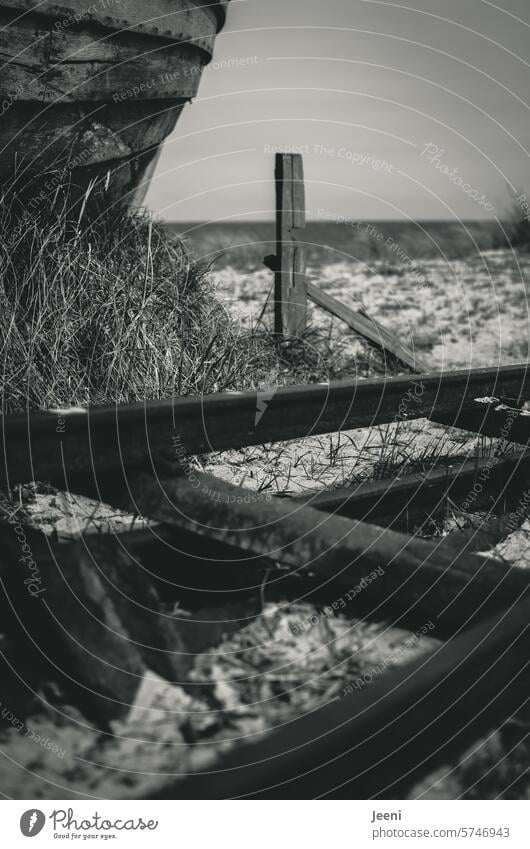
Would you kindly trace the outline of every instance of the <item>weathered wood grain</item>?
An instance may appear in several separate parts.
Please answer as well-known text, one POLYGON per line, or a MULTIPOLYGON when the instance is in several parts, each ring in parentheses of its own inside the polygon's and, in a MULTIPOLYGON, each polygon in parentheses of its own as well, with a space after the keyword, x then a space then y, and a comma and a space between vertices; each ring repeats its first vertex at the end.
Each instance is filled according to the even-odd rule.
POLYGON ((275 311, 275 333, 287 337, 299 337, 305 328, 307 307, 304 248, 298 237, 305 226, 305 194, 302 156, 298 154, 287 154, 277 153, 276 158, 275 176, 276 182, 276 242, 275 295, 274 299, 275 311))
POLYGON ((472 744, 526 704, 529 681, 530 603, 527 599, 512 608, 503 611, 401 669, 373 675, 373 683, 357 689, 353 681, 345 697, 284 724, 281 729, 265 733, 224 756, 205 773, 179 779, 177 762, 174 778, 165 777, 158 780, 146 797, 160 799, 297 798, 404 799, 414 783, 441 765, 450 764, 472 744))
POLYGON ((208 37, 208 33, 214 33, 224 25, 229 0, 168 0, 150 0, 148 5, 142 0, 106 0, 98 3, 86 4, 84 8, 80 8, 79 0, 61 0, 60 4, 49 0, 2 0, 0 7, 15 10, 27 17, 29 12, 52 19, 54 28, 59 30, 89 24, 113 32, 126 30, 137 33, 153 35, 165 40, 176 41, 199 37, 201 46, 211 50, 212 44, 208 37))
POLYGON ((3 117, 0 123, 0 146, 3 152, 0 158, 0 179, 7 180, 16 171, 19 185, 23 185, 38 165, 43 171, 46 167, 53 173, 60 167, 75 177, 77 172, 94 166, 117 167, 116 159, 123 163, 130 157, 159 146, 174 128, 182 110, 182 105, 162 104, 157 114, 152 113, 152 104, 130 101, 117 108, 107 104, 98 105, 96 109, 88 105, 63 104, 44 109, 37 104, 16 103, 3 117))
POLYGON ((117 104, 129 100, 161 100, 178 98, 181 102, 192 99, 198 91, 202 69, 203 59, 195 46, 187 44, 170 44, 150 36, 131 34, 97 39, 92 32, 69 28, 64 31, 38 27, 33 20, 14 22, 3 13, 0 5, 0 58, 2 62, 2 73, 0 77, 0 98, 8 97, 11 92, 18 92, 17 101, 38 103, 108 101, 117 104))
POLYGON ((55 195, 56 184, 49 188, 50 173, 63 182, 72 217, 76 219, 81 203, 87 216, 100 214, 105 208, 126 209, 141 202, 152 173, 160 145, 174 127, 184 104, 196 95, 204 65, 211 59, 215 35, 223 27, 228 0, 210 3, 192 0, 156 0, 148 6, 138 0, 80 5, 77 0, 54 3, 37 0, 0 1, 0 59, 3 69, 0 78, 0 182, 15 202, 11 208, 27 208, 32 200, 50 202, 55 195))

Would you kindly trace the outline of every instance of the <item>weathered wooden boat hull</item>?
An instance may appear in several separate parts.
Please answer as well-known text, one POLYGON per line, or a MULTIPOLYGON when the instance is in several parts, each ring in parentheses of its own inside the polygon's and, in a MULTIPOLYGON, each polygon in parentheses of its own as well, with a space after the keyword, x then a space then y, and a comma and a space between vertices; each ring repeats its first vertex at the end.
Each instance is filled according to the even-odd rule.
POLYGON ((148 5, 141 0, 102 0, 88 7, 80 0, 63 0, 60 4, 39 0, 0 0, 0 159, 0 184, 34 211, 66 187, 71 207, 88 194, 90 206, 104 207, 137 205, 144 198, 162 143, 175 126, 185 103, 192 99, 197 92, 203 67, 210 61, 216 35, 224 24, 227 0, 212 3, 205 0, 153 0, 148 5))

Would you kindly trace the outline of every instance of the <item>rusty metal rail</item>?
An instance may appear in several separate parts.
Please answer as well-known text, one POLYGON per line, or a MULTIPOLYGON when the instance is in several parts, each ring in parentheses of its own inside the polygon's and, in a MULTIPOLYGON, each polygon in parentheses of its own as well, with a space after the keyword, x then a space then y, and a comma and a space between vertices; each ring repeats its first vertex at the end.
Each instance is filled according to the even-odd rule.
POLYGON ((457 417, 474 408, 476 398, 490 396, 523 400, 530 395, 530 374, 527 363, 510 366, 353 381, 280 388, 273 392, 241 392, 75 410, 63 410, 4 417, 1 425, 2 439, 0 450, 0 486, 9 486, 21 481, 47 480, 75 491, 105 492, 106 488, 120 485, 140 468, 161 473, 185 455, 212 452, 270 442, 289 440, 332 432, 431 416, 456 424, 457 417))

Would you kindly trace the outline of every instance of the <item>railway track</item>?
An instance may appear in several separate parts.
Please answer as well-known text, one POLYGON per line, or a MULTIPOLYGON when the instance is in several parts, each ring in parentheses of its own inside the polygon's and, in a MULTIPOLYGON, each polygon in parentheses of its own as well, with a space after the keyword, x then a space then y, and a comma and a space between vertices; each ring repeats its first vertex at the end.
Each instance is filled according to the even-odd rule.
MULTIPOLYGON (((520 708, 528 661, 528 573, 476 554, 418 538, 388 526, 398 523, 404 500, 411 509, 436 512, 445 497, 464 498, 481 479, 481 497, 497 505, 517 498, 529 473, 529 456, 525 451, 411 477, 298 499, 256 500, 256 494, 198 473, 192 483, 185 472, 185 456, 423 417, 527 445, 530 438, 530 420, 524 404, 530 393, 528 365, 521 365, 277 389, 274 393, 245 392, 80 410, 60 410, 3 418, 0 481, 2 489, 32 480, 48 481, 77 493, 94 495, 121 506, 124 502, 158 524, 156 539, 143 532, 142 544, 148 553, 165 541, 189 539, 213 545, 243 572, 252 576, 259 565, 271 571, 271 580, 284 580, 287 575, 340 586, 359 581, 375 564, 384 567, 384 579, 375 583, 353 612, 380 620, 390 610, 393 617, 412 626, 432 617, 445 646, 399 672, 386 673, 375 685, 268 734, 262 743, 242 748, 221 761, 213 777, 198 775, 185 781, 167 778, 153 790, 153 798, 280 795, 284 794, 384 796, 406 792, 412 783, 446 758, 453 758, 481 734, 520 708), (415 708, 422 704, 420 723, 415 708)), ((43 558, 49 558, 48 547, 32 542, 43 558)), ((127 536, 133 548, 138 535, 127 536)))
POLYGON ((528 658, 530 651, 530 604, 527 600, 485 621, 398 671, 390 671, 367 687, 356 691, 327 706, 292 721, 282 728, 223 757, 207 775, 176 780, 164 779, 152 790, 150 798, 261 798, 295 798, 394 799, 405 798, 415 782, 438 767, 448 764, 479 738, 525 704, 529 680, 528 658))
MULTIPOLYGON (((530 394, 530 372, 526 364, 503 367, 432 373, 410 376, 288 387, 266 392, 242 392, 82 409, 70 409, 3 417, 0 455, 0 486, 9 486, 21 480, 48 480, 76 491, 81 487, 104 494, 107 484, 115 487, 117 474, 128 479, 140 468, 160 472, 180 455, 208 453, 399 421, 430 417, 446 424, 460 423, 467 414, 476 415, 477 398, 509 399, 512 404, 522 404, 530 394)), ((525 444, 530 434, 530 416, 516 416, 507 433, 525 444)), ((473 419, 480 433, 487 423, 473 419)))

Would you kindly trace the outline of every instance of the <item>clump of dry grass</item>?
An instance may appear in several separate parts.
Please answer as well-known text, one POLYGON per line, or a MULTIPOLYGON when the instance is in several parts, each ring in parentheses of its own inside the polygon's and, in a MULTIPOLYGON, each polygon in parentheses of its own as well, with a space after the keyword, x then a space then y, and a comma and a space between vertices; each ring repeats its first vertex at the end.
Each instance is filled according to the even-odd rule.
POLYGON ((49 214, 45 221, 27 217, 13 220, 6 211, 0 213, 0 386, 3 413, 61 405, 131 401, 225 390, 252 384, 256 375, 270 371, 273 348, 252 334, 244 334, 232 320, 214 294, 207 267, 194 261, 178 239, 170 236, 165 229, 145 217, 101 218, 83 229, 73 226, 61 212, 49 214))
POLYGON ((518 249, 523 252, 530 252, 530 221, 528 215, 528 193, 518 192, 511 192, 510 204, 508 210, 505 227, 507 235, 507 241, 510 247, 518 249))

